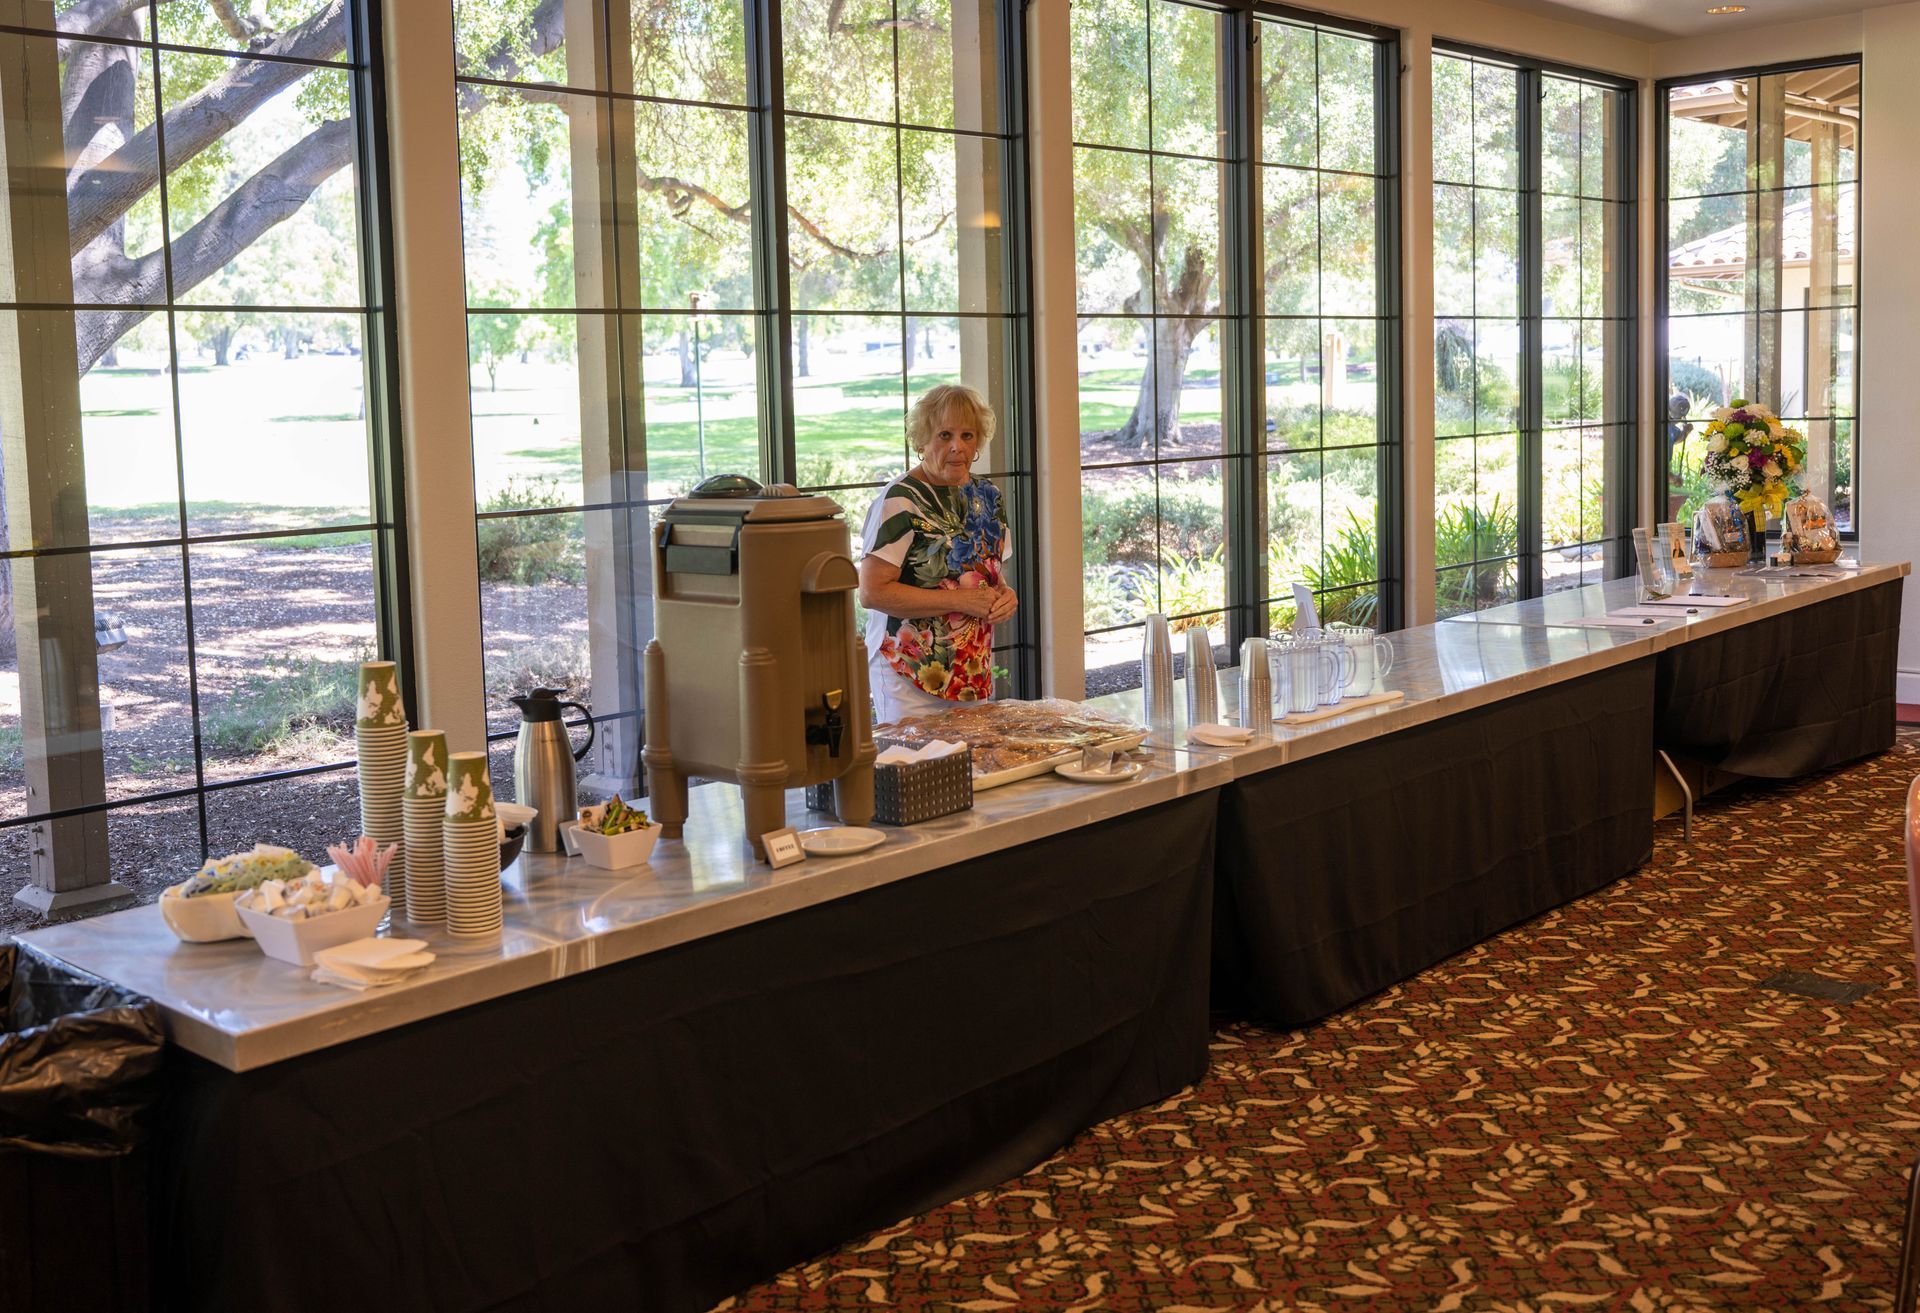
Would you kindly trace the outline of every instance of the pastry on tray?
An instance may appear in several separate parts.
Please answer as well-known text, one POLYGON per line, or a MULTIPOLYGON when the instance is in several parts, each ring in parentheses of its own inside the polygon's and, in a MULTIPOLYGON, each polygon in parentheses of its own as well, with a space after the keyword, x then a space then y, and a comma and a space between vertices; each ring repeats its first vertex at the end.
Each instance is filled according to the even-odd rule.
POLYGON ((973 771, 979 777, 1059 758, 1062 754, 1139 735, 1143 730, 1122 717, 1061 700, 956 703, 952 712, 908 717, 875 728, 876 740, 915 748, 936 739, 964 742, 971 748, 973 771))

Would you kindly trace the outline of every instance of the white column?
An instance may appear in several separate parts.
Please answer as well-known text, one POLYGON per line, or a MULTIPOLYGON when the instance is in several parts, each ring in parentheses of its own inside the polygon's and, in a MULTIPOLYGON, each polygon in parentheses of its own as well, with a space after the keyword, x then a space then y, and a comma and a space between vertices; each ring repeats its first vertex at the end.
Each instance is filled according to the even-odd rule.
POLYGON ((401 436, 406 467, 406 528, 411 564, 417 723, 446 731, 454 751, 485 748, 484 692, 469 399, 452 8, 410 0, 382 0, 391 170, 395 335, 400 357, 401 436))
MULTIPOLYGON (((1862 103, 1855 282, 1862 288, 1858 340, 1860 459, 1856 474, 1862 559, 1891 562, 1920 560, 1920 449, 1920 439, 1910 421, 1912 376, 1908 344, 1920 339, 1920 261, 1912 257, 1912 216, 1920 210, 1920 169, 1914 168, 1914 142, 1920 138, 1920 106, 1905 88, 1902 73, 1920 61, 1920 5, 1908 4, 1864 13, 1862 103)), ((1920 590, 1909 580, 1902 612, 1896 695, 1903 702, 1920 701, 1920 590)))
POLYGON ((1028 133, 1031 177, 1037 482, 1042 543, 1029 545, 1041 551, 1043 691, 1049 696, 1077 700, 1084 695, 1084 558, 1081 549, 1081 485, 1077 369, 1077 335, 1071 81, 1071 37, 1069 4, 1053 0, 1030 6, 1027 15, 1028 57, 1028 133))
MULTIPOLYGON (((32 812, 61 811, 105 801, 91 567, 88 553, 18 558, 11 564, 12 610, 27 807, 32 812)), ((14 310, 0 313, 0 467, 3 473, 5 545, 14 550, 80 545, 89 540, 78 365, 72 317, 55 312, 14 310)), ((0 300, 57 305, 72 301, 59 74, 53 41, 7 34, 0 37, 0 243, 0 300)), ((29 881, 15 899, 46 917, 91 912, 130 895, 109 877, 106 815, 96 812, 30 826, 29 881)))

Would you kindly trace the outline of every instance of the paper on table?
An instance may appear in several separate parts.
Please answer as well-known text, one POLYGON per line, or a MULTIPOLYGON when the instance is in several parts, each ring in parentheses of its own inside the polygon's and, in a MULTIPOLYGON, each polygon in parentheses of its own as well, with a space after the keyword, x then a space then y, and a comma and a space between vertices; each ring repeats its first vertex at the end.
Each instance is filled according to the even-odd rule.
POLYGON ((876 757, 876 765, 894 765, 914 763, 946 756, 961 751, 965 744, 941 740, 934 740, 917 748, 911 749, 896 745, 887 747, 876 757))
POLYGON ((1685 608, 1689 607, 1720 608, 1741 604, 1749 600, 1743 596, 1707 594, 1675 595, 1665 599, 1651 599, 1645 604, 1651 606, 1674 607, 1685 608))
POLYGON ((1189 742, 1206 746, 1241 746, 1251 741, 1251 729, 1219 723, 1200 723, 1190 727, 1187 735, 1189 742))
POLYGON ((1608 616, 1645 618, 1649 617, 1664 620, 1673 620, 1679 618, 1674 614, 1675 608, 1650 602, 1622 608, 1608 612, 1608 616))
POLYGON ((314 981, 360 990, 401 982, 436 959, 433 953, 425 951, 425 940, 370 937, 318 951, 315 955, 316 966, 311 976, 314 981))
POLYGON ((1653 629, 1665 621, 1669 622, 1681 619, 1679 615, 1665 617, 1617 615, 1612 614, 1603 616, 1582 616, 1552 623, 1574 627, 1608 627, 1653 629))

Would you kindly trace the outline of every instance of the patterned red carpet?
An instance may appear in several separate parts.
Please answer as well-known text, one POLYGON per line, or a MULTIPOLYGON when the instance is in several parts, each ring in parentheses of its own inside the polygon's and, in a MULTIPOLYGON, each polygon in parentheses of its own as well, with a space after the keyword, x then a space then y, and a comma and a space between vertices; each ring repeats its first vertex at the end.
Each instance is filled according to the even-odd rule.
POLYGON ((855 1242, 720 1306, 724 1309, 1318 1310, 1871 1309, 1890 1308, 1908 1167, 1920 1142, 1920 1028, 1898 826, 1906 784, 1920 769, 1920 732, 1904 731, 1895 751, 1842 773, 1710 799, 1686 848, 1677 819, 1662 824, 1649 867, 1603 892, 1517 929, 1317 1028, 1292 1034, 1238 1024, 1219 1032, 1209 1078, 1168 1103, 1098 1126, 1028 1175, 855 1242), (1858 1001, 1836 1004, 1759 987, 1785 969, 1874 987, 1858 1001))

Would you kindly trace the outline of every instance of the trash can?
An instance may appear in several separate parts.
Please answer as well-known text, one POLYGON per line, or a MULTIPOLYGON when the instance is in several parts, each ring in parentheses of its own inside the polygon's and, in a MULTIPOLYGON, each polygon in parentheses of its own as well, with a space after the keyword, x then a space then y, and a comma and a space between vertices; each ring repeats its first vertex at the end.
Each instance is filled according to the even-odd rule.
POLYGON ((149 1307, 148 1162, 144 1115, 157 1096, 164 1040, 158 1007, 150 1001, 15 943, 0 943, 0 1310, 60 1309, 65 1313, 144 1313, 149 1307))

